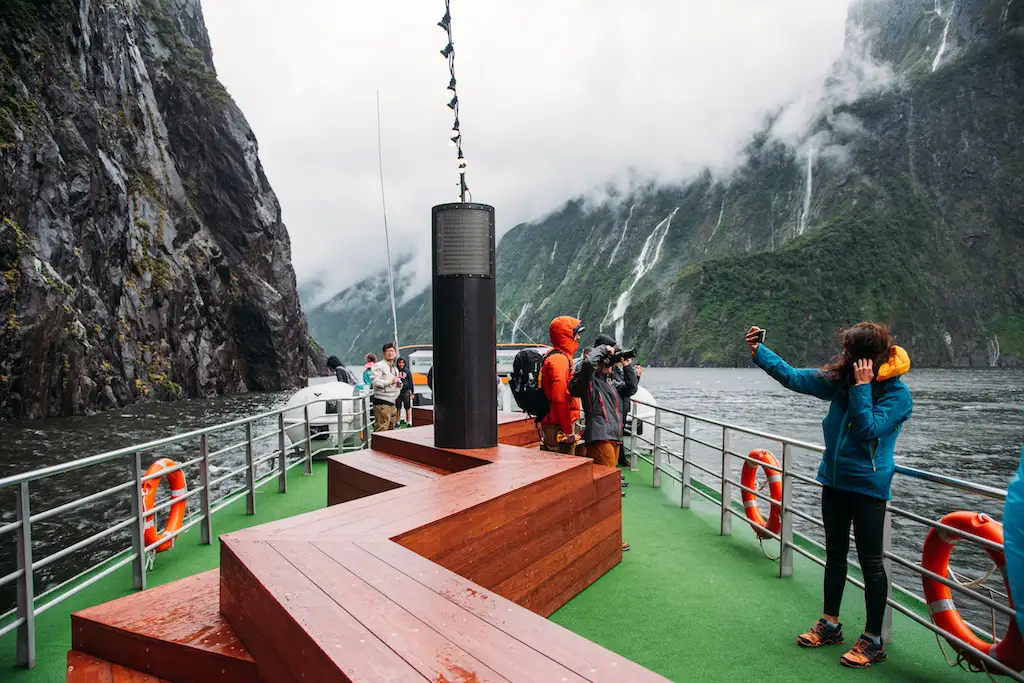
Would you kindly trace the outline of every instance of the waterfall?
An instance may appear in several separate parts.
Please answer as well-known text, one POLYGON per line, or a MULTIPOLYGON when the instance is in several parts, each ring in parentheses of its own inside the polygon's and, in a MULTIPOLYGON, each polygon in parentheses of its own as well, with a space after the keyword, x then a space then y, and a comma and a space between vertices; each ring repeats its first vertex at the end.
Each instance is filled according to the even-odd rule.
POLYGON ((636 205, 634 203, 630 208, 628 216, 626 220, 618 242, 614 248, 609 261, 609 267, 613 263, 619 250, 623 243, 629 228, 629 223, 636 205))
POLYGON ((813 188, 813 167, 815 151, 816 151, 813 144, 809 147, 806 172, 806 189, 803 204, 803 208, 800 219, 797 235, 803 235, 807 227, 813 188))
POLYGON ((947 14, 945 16, 939 4, 939 0, 935 0, 934 9, 935 14, 945 21, 945 25, 943 31, 940 45, 932 64, 931 71, 935 72, 940 65, 943 56, 947 47, 947 41, 952 19, 953 11, 955 8, 955 3, 951 4, 947 14))
POLYGON ((511 343, 516 343, 516 333, 520 326, 531 304, 527 302, 523 306, 518 316, 513 325, 511 336, 511 343))
POLYGON ((1009 15, 1009 11, 1012 4, 1014 0, 1008 0, 1003 12, 1000 24, 1000 30, 1004 30, 1009 15))
POLYGON ((612 315, 615 323, 615 337, 618 342, 623 343, 624 327, 624 318, 630 304, 632 291, 643 277, 650 271, 660 258, 661 248, 670 228, 672 219, 679 210, 678 206, 670 215, 655 227, 645 241, 633 271, 633 278, 627 289, 622 292, 617 301, 612 315), (656 246, 652 249, 655 239, 657 239, 656 246))
POLYGON ((554 260, 556 253, 558 245, 558 241, 556 240, 550 255, 549 262, 554 262, 554 260))
POLYGON ((990 367, 996 367, 1000 357, 1000 348, 997 334, 993 335, 993 339, 988 340, 989 361, 990 367))
POLYGON ((719 216, 716 224, 708 240, 707 244, 704 249, 704 253, 707 254, 710 244, 717 231, 721 225, 723 219, 724 213, 725 203, 725 199, 723 198, 719 216))

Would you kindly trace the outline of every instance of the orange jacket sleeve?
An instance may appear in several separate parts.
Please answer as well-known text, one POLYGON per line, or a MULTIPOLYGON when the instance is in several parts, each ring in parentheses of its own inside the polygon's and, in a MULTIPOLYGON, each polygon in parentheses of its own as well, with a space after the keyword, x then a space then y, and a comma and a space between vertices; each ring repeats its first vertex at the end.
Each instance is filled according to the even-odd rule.
POLYGON ((547 359, 544 369, 544 390, 549 402, 549 412, 544 422, 551 424, 557 424, 566 435, 572 434, 575 420, 572 415, 571 406, 576 401, 569 393, 569 385, 571 366, 566 356, 560 353, 554 353, 547 359))

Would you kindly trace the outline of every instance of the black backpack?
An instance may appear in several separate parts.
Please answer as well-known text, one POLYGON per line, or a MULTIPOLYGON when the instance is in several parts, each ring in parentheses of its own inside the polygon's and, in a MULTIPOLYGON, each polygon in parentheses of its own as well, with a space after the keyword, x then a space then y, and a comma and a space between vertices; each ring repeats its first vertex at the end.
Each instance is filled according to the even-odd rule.
POLYGON ((509 386, 515 400, 519 407, 538 421, 543 419, 548 414, 550 405, 541 385, 541 372, 543 364, 546 358, 557 351, 553 350, 544 355, 534 349, 523 349, 516 354, 513 363, 513 371, 509 379, 509 386))

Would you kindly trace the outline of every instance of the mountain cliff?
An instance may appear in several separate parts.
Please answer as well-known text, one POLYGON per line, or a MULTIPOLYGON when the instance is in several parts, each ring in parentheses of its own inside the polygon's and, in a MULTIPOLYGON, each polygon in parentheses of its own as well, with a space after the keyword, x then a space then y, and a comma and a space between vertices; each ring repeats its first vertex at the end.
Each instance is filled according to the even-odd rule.
MULTIPOLYGON (((851 7, 847 47, 806 124, 794 128, 791 110, 776 113, 748 145, 740 168, 722 178, 707 172, 682 184, 644 186, 595 204, 580 197, 545 218, 511 229, 498 245, 498 331, 500 341, 546 341, 546 325, 555 314, 573 314, 639 348, 642 361, 662 365, 732 365, 750 362, 741 337, 751 323, 768 327, 770 344, 796 363, 819 363, 831 356, 838 327, 863 319, 886 321, 920 366, 1013 364, 1024 360, 1024 97, 1024 1, 965 0, 948 4, 907 0, 860 0, 851 7)), ((431 301, 426 293, 409 300, 398 312, 403 339, 429 339, 431 301)), ((358 317, 364 338, 387 338, 390 316, 381 323, 349 309, 345 325, 358 317)), ((364 290, 359 284, 327 304, 335 306, 364 290)), ((332 328, 330 320, 320 315, 313 334, 332 328)), ((388 304, 376 301, 372 306, 382 314, 388 304)))
POLYGON ((303 383, 309 366, 309 342, 291 265, 290 244, 278 203, 258 160, 256 139, 237 106, 217 79, 199 0, 113 0, 109 1, 5 0, 0 5, 0 272, 0 418, 52 416, 123 405, 145 395, 168 399, 256 389, 275 390, 303 383))

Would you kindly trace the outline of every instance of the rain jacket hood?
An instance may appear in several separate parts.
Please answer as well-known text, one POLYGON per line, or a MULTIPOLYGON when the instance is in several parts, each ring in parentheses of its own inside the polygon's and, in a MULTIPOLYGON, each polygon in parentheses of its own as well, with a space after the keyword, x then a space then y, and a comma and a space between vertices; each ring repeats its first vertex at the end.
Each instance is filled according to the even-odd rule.
POLYGON ((550 341, 553 347, 572 357, 578 349, 579 342, 574 339, 574 331, 581 322, 579 319, 569 316, 559 316, 550 322, 549 331, 550 341))
POLYGON ((911 364, 908 352, 903 348, 899 346, 893 345, 890 349, 889 359, 880 367, 875 381, 881 382, 907 373, 910 369, 911 364))

